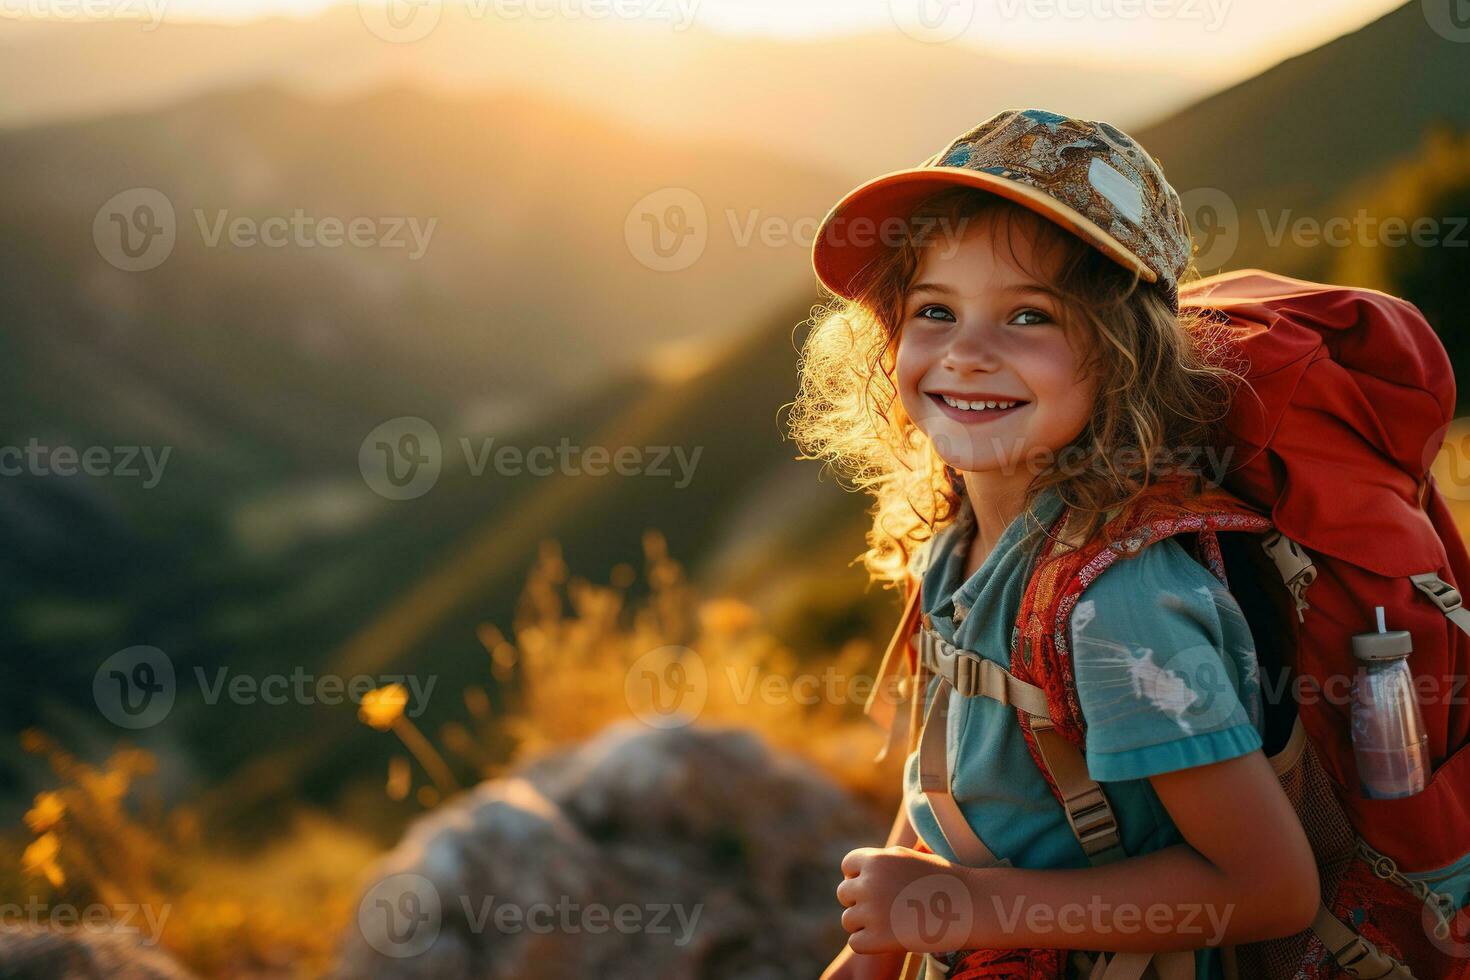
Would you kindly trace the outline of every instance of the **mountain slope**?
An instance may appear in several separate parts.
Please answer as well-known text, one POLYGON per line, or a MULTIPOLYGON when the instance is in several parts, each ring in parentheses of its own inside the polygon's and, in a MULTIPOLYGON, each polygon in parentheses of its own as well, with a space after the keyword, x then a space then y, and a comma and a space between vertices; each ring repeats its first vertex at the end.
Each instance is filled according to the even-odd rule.
MULTIPOLYGON (((1465 46, 1433 31, 1419 3, 1407 3, 1362 28, 1295 57, 1132 133, 1162 164, 1172 184, 1189 200, 1189 191, 1212 187, 1228 194, 1228 211, 1190 214, 1202 252, 1208 253, 1205 237, 1215 225, 1221 233, 1239 232, 1239 244, 1232 250, 1214 250, 1215 263, 1201 271, 1258 266, 1309 278, 1323 276, 1332 264, 1331 246, 1296 247, 1288 234, 1279 248, 1272 239, 1284 221, 1353 216, 1360 203, 1339 201, 1342 192, 1385 171, 1391 163, 1412 155, 1435 122, 1470 129, 1470 57, 1465 46)), ((1199 203, 1217 203, 1217 196, 1199 196, 1199 203)))
POLYGON ((303 92, 343 98, 399 82, 440 92, 491 94, 527 88, 623 126, 649 128, 662 140, 753 147, 853 180, 925 158, 945 139, 989 114, 1014 105, 1067 106, 1075 112, 1134 123, 1169 110, 1209 90, 1211 79, 1149 66, 1087 65, 1072 59, 1018 62, 963 44, 921 43, 893 28, 850 37, 789 40, 719 33, 697 19, 685 28, 651 19, 473 17, 449 3, 433 33, 411 44, 386 43, 371 33, 350 4, 309 19, 276 19, 231 26, 166 22, 151 31, 129 23, 34 24, 0 21, 0 126, 165 105, 212 91, 279 83, 303 92), (841 152, 833 151, 836 134, 844 134, 841 152))

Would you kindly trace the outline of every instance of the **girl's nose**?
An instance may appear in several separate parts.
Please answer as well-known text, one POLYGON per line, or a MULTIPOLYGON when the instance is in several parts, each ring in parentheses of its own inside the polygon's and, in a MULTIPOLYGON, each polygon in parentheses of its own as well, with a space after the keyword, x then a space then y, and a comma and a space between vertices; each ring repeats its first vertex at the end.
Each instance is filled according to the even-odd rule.
POLYGON ((1001 354, 995 333, 979 325, 963 327, 955 332, 951 342, 946 349, 944 359, 945 365, 956 370, 993 370, 1000 366, 1001 354))

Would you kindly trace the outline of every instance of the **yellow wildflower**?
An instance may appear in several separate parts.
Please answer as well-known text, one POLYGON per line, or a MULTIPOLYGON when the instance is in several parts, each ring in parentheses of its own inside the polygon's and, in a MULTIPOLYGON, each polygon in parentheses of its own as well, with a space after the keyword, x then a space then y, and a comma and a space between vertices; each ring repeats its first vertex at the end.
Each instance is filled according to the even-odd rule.
POLYGON ((50 830, 58 824, 65 812, 65 805, 58 792, 46 791, 35 796, 35 805, 24 815, 25 822, 32 831, 40 833, 50 830))
POLYGON ((27 847, 22 856, 22 867, 25 873, 32 875, 44 875, 54 887, 60 887, 65 881, 65 875, 56 860, 59 854, 59 840, 54 832, 47 832, 27 847))
POLYGON ((408 698, 408 692, 402 684, 392 683, 363 695, 358 714, 361 721, 380 731, 388 731, 403 714, 408 698))

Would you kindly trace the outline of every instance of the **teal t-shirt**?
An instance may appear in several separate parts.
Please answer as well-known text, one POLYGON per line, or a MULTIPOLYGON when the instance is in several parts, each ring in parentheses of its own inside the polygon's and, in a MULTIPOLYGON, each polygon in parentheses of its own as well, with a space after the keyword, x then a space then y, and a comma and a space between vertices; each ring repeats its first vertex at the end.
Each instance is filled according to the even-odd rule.
MULTIPOLYGON (((1102 784, 1118 818, 1124 851, 1133 856, 1185 842, 1146 777, 1237 757, 1262 747, 1263 713, 1253 640, 1238 604, 1216 578, 1172 538, 1110 564, 1088 588, 1071 614, 1074 662, 1079 701, 1088 729, 1086 761, 1091 776, 1102 784)), ((1020 869, 1079 868, 1090 865, 1027 747, 1013 709, 985 697, 966 698, 952 692, 947 743, 953 795, 963 815, 990 850, 1020 869)), ((973 577, 963 578, 967 551, 974 532, 974 515, 966 499, 953 523, 936 535, 923 564, 921 605, 941 637, 1009 668, 1014 624, 1032 561, 1018 546, 1028 527, 1025 515, 1016 517, 973 577)), ((909 819, 925 844, 944 858, 955 860, 918 785, 917 751, 905 761, 905 803, 909 819)), ((1198 979, 1215 980, 1223 976, 1216 949, 1206 949, 1196 956, 1198 979)), ((1046 525, 1061 513, 1060 499, 1049 489, 1033 504, 1033 513, 1046 525)), ((1211 925, 1202 922, 1201 946, 1210 939, 1211 925)), ((936 677, 926 693, 926 705, 940 683, 936 677)))

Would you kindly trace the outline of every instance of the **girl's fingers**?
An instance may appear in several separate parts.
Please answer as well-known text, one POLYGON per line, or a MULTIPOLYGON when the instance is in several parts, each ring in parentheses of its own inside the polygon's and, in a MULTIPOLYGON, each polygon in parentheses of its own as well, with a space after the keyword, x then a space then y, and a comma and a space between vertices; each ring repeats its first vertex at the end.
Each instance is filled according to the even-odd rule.
POLYGON ((874 850, 873 848, 858 848, 848 853, 844 858, 841 864, 841 869, 846 877, 853 877, 859 874, 867 856, 867 852, 874 850))
POLYGON ((847 907, 850 907, 857 903, 855 880, 851 878, 847 878, 842 882, 838 884, 836 891, 836 896, 841 904, 847 907))
POLYGON ((844 910, 841 917, 841 921, 844 928, 850 933, 854 933, 862 929, 864 925, 863 916, 855 905, 844 910))

